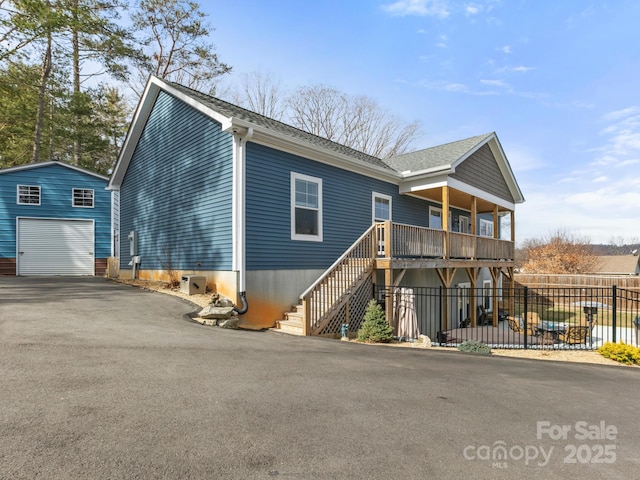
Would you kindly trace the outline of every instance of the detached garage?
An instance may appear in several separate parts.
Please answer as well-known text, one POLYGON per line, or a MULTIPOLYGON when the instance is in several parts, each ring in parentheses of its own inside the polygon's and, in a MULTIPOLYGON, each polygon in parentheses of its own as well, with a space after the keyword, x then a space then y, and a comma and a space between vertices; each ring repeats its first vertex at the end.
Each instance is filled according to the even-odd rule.
POLYGON ((111 252, 111 193, 105 190, 108 178, 85 170, 58 162, 46 162, 0 170, 0 275, 63 275, 67 276, 104 275, 107 259, 111 252))

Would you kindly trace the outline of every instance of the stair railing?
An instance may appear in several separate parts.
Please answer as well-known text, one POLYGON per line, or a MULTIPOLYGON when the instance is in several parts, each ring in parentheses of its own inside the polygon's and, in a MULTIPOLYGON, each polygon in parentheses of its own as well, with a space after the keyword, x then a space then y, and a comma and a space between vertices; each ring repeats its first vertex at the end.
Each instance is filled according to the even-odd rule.
POLYGON ((329 314, 336 310, 343 300, 360 281, 373 271, 377 247, 376 224, 374 224, 300 296, 302 301, 304 318, 303 325, 303 335, 308 335, 319 332, 327 322, 329 314))

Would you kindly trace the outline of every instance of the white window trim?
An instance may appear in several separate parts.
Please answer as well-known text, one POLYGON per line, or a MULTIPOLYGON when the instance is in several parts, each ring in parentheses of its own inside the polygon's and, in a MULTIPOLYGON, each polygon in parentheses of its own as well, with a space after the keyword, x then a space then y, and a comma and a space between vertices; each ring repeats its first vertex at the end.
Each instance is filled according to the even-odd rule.
POLYGON ((470 218, 464 215, 459 215, 458 220, 458 229, 459 233, 463 233, 466 234, 470 233, 470 218), (463 225, 467 227, 463 230, 463 225))
POLYGON ((290 210, 291 232, 291 240, 302 241, 306 241, 323 242, 323 214, 322 179, 294 172, 291 172, 290 183, 290 210), (318 185, 318 235, 309 235, 297 234, 295 230, 295 213, 296 209, 295 196, 295 181, 298 179, 319 184, 318 185))
POLYGON ((82 188, 72 188, 72 207, 75 208, 94 208, 95 202, 95 193, 94 189, 82 188), (92 203, 90 206, 84 205, 76 205, 75 202, 76 197, 75 196, 75 192, 79 190, 83 191, 91 191, 92 193, 92 203))
POLYGON ((383 194, 376 192, 372 192, 372 222, 374 223, 378 221, 387 221, 385 220, 377 220, 375 213, 376 199, 383 199, 389 201, 389 217, 388 221, 392 221, 392 197, 388 195, 383 194))
POLYGON ((26 205, 37 206, 41 205, 41 200, 42 190, 40 186, 38 185, 28 185, 20 184, 16 186, 16 203, 19 205, 26 205), (37 188, 38 190, 38 203, 29 203, 21 202, 20 199, 20 187, 37 188))
POLYGON ((493 221, 486 220, 481 218, 480 220, 479 218, 479 235, 482 236, 492 238, 494 237, 493 225, 493 221), (486 228, 486 231, 491 232, 487 235, 482 235, 483 229, 483 224, 486 228))
POLYGON ((440 217, 440 222, 441 224, 439 229, 442 230, 442 208, 431 206, 429 206, 429 228, 436 228, 431 225, 431 222, 432 212, 438 212, 440 217))

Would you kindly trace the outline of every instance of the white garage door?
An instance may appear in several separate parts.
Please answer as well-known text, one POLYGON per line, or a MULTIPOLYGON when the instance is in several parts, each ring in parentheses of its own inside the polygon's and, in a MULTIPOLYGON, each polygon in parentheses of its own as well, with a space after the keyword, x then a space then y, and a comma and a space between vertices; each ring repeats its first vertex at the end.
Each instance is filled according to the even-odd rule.
POLYGON ((17 228, 18 235, 17 240, 18 247, 17 270, 18 275, 94 275, 94 222, 89 220, 46 219, 19 218, 17 228))

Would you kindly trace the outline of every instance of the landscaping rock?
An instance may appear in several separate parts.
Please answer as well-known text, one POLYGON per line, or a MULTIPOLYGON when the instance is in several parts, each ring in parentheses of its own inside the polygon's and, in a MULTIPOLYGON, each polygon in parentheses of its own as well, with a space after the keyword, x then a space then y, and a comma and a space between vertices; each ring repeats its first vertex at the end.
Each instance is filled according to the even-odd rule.
POLYGON ((201 310, 198 315, 200 318, 209 319, 227 319, 231 317, 234 311, 233 307, 224 307, 209 305, 201 310))
POLYGON ((414 345, 418 347, 429 348, 433 345, 429 337, 425 335, 419 335, 419 337, 416 341, 414 345))
POLYGON ((220 307, 233 307, 234 303, 228 298, 218 293, 217 293, 213 295, 212 295, 210 304, 213 306, 220 307))
POLYGON ((218 326, 222 328, 231 329, 238 329, 240 321, 239 317, 235 316, 226 320, 222 320, 218 321, 218 326))

